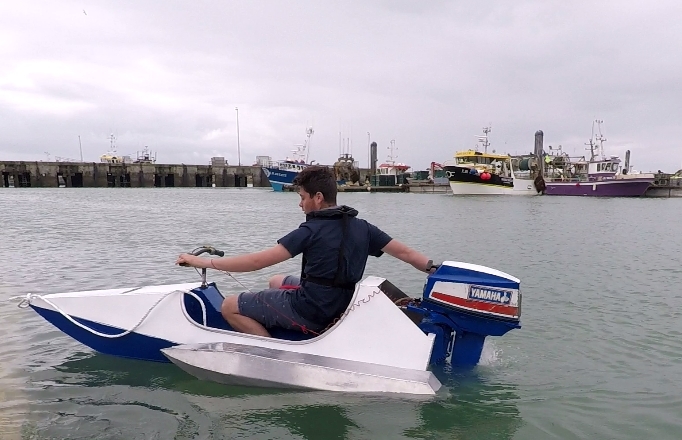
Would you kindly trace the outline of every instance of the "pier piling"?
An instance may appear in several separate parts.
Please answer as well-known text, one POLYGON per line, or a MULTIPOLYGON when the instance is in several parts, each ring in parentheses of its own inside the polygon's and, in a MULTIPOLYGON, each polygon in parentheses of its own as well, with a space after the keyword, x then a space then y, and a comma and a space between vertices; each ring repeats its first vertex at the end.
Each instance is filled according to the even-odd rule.
POLYGON ((211 187, 215 183, 217 187, 245 187, 251 184, 255 187, 270 187, 269 183, 260 166, 226 166, 171 164, 133 163, 59 162, 46 162, 0 161, 0 187, 149 187, 211 187))

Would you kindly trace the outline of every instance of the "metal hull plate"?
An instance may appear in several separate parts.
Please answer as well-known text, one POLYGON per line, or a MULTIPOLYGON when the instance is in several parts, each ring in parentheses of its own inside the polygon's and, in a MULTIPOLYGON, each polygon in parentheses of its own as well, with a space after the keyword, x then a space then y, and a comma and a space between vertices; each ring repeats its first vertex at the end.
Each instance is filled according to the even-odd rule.
POLYGON ((429 370, 414 370, 315 355, 298 353, 268 348, 221 342, 217 343, 180 345, 160 350, 178 367, 197 378, 232 385, 281 388, 305 390, 318 390, 363 393, 388 393, 434 395, 441 386, 440 381, 429 370))

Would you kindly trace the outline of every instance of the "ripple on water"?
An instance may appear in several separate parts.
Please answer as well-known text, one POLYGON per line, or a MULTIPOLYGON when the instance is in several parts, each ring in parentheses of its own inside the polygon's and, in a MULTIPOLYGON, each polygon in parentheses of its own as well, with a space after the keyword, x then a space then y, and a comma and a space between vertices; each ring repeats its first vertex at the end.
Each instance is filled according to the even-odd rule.
MULTIPOLYGON (((682 301, 678 238, 682 236, 682 205, 679 201, 560 198, 455 198, 451 196, 402 194, 340 194, 340 200, 359 209, 362 216, 437 261, 454 260, 487 265, 520 277, 523 291, 522 328, 486 342, 480 365, 473 371, 435 370, 445 387, 435 399, 420 399, 291 392, 233 387, 199 381, 168 364, 149 364, 94 354, 28 311, 0 301, 2 346, 0 350, 0 428, 22 430, 24 438, 503 438, 536 439, 555 438, 678 438, 681 431, 679 385, 682 381, 682 301)), ((253 190, 169 189, 0 190, 0 206, 12 206, 11 210, 0 209, 3 243, 0 254, 0 300, 29 292, 40 293, 181 282, 199 279, 194 271, 173 266, 178 254, 208 243, 234 254, 269 247, 303 220, 295 194, 253 190)), ((369 259, 365 275, 383 275, 410 295, 420 296, 424 276, 388 256, 369 259)), ((294 259, 257 273, 235 275, 245 288, 225 275, 210 275, 226 293, 260 288, 273 273, 298 273, 301 260, 294 259)))

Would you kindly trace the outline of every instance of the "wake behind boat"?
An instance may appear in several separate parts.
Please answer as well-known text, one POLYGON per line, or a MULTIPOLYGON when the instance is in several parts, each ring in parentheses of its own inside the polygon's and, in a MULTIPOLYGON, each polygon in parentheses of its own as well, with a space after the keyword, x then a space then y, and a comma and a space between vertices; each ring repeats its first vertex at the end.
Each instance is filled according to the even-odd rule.
MULTIPOLYGON (((150 361, 172 362, 197 378, 231 384, 351 392, 382 392, 432 395, 442 386, 428 367, 448 362, 456 366, 472 367, 478 363, 486 336, 500 336, 520 326, 521 297, 519 280, 505 273, 482 266, 446 260, 427 278, 420 299, 408 296, 384 278, 369 276, 356 285, 354 295, 346 311, 327 329, 320 334, 309 331, 301 332, 272 328, 270 338, 236 332, 219 313, 224 297, 215 283, 206 281, 206 269, 201 269, 201 282, 88 291, 79 291, 41 295, 29 294, 22 298, 20 307, 29 306, 49 322, 78 341, 101 353, 150 361)), ((197 249, 193 254, 225 255, 211 246, 197 249)))

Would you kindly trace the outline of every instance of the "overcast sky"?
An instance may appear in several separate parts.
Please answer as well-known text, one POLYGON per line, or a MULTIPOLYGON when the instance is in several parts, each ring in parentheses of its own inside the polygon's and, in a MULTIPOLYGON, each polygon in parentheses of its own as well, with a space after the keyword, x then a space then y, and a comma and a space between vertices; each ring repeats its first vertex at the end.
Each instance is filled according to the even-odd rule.
POLYGON ((45 160, 59 157, 79 159, 79 135, 85 161, 96 161, 109 150, 109 135, 114 132, 119 153, 134 155, 146 145, 156 152, 159 163, 208 164, 211 156, 225 156, 230 163, 238 163, 236 118, 238 106, 241 163, 252 164, 258 154, 281 159, 306 138, 306 126, 313 126, 310 159, 331 164, 339 154, 339 137, 351 140, 353 154, 363 167, 368 163, 368 136, 379 145, 379 160, 386 160, 392 138, 395 142, 397 160, 420 170, 451 157, 456 150, 473 147, 484 126, 491 125, 490 149, 513 154, 532 151, 535 130, 544 130, 544 147, 560 145, 570 154, 583 154, 595 119, 603 120, 606 154, 623 156, 629 148, 634 169, 674 171, 682 167, 682 3, 678 0, 638 1, 402 1, 264 1, 25 0, 1 2, 0 11, 0 160, 45 160))

